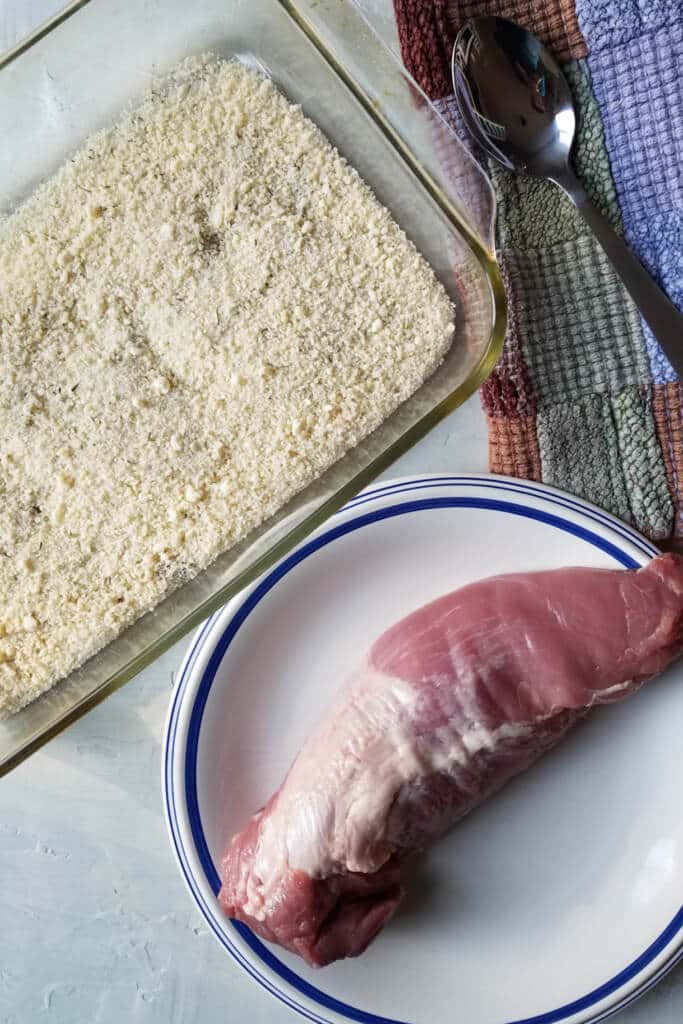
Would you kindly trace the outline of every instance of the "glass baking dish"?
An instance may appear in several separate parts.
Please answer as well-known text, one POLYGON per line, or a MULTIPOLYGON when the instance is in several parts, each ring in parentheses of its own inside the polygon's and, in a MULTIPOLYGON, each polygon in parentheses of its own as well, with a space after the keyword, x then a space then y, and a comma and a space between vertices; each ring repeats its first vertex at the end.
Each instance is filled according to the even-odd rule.
POLYGON ((473 393, 490 371, 499 355, 504 331, 505 301, 492 244, 494 205, 490 185, 436 108, 426 101, 400 64, 388 0, 152 0, 77 0, 0 59, 0 217, 9 214, 93 132, 111 124, 126 105, 139 99, 152 79, 189 54, 208 51, 257 63, 320 127, 369 184, 433 267, 457 306, 456 332, 450 353, 437 373, 377 430, 243 542, 226 552, 207 570, 172 595, 81 668, 21 712, 0 723, 0 774, 8 771, 41 744, 133 676, 279 558, 473 393))

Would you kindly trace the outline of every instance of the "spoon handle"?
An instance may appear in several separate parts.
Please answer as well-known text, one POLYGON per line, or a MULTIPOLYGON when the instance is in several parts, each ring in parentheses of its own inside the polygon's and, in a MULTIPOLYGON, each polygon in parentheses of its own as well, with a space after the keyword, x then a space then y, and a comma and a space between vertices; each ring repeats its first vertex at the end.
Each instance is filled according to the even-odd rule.
POLYGON ((586 222, 591 228, 614 268, 675 371, 683 380, 683 316, 660 288, 589 198, 580 182, 569 166, 561 175, 554 176, 554 180, 574 203, 586 222))

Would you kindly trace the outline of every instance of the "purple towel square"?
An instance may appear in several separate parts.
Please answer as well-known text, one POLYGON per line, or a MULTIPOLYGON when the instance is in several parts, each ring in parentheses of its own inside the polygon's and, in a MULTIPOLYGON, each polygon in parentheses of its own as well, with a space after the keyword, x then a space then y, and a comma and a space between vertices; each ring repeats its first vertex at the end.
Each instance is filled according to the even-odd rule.
POLYGON ((577 13, 581 30, 592 53, 600 49, 621 45, 644 34, 669 26, 673 26, 683 20, 683 0, 577 0, 577 13))
MULTIPOLYGON (((672 27, 632 39, 627 43, 592 54, 589 60, 595 94, 600 106, 613 176, 623 216, 626 239, 643 262, 677 303, 683 303, 681 283, 683 253, 680 228, 683 217, 683 22, 672 27)), ((654 383, 662 383, 678 379, 656 344, 649 330, 644 329, 654 383)))
POLYGON ((683 22, 674 28, 647 35, 615 48, 598 52, 589 58, 594 90, 603 116, 605 135, 618 197, 627 226, 635 230, 657 213, 673 209, 683 204, 683 22))
MULTIPOLYGON (((677 307, 683 311, 683 208, 675 211, 660 214, 637 231, 630 232, 630 243, 652 275, 661 285, 677 307)), ((643 324, 643 330, 652 376, 655 383, 669 383, 679 378, 662 352, 647 325, 643 324)))

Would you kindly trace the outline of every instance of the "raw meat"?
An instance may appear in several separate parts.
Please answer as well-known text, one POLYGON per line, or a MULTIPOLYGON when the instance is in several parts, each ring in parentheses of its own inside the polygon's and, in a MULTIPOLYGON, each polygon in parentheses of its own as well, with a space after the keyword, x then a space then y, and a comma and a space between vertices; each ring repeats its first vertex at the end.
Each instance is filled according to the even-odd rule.
POLYGON ((664 554, 637 572, 576 568, 491 578, 467 586, 424 606, 386 631, 373 645, 365 661, 303 747, 280 789, 232 840, 223 859, 220 901, 227 914, 248 923, 259 935, 301 955, 312 966, 362 953, 400 902, 402 863, 549 749, 591 706, 621 699, 668 666, 683 648, 683 558, 664 554))

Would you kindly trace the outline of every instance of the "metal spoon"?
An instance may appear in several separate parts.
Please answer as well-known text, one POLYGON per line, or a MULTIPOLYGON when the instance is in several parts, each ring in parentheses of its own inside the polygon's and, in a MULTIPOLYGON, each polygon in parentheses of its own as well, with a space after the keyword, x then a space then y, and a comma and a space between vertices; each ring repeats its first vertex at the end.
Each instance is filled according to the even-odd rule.
POLYGON ((576 119, 571 92, 562 71, 550 52, 533 34, 509 20, 495 17, 481 17, 469 21, 459 32, 453 49, 452 70, 455 94, 465 123, 474 138, 488 154, 510 170, 549 179, 557 184, 574 203, 592 230, 674 369, 683 379, 683 317, 592 203, 571 167, 570 156, 575 135, 576 119))

